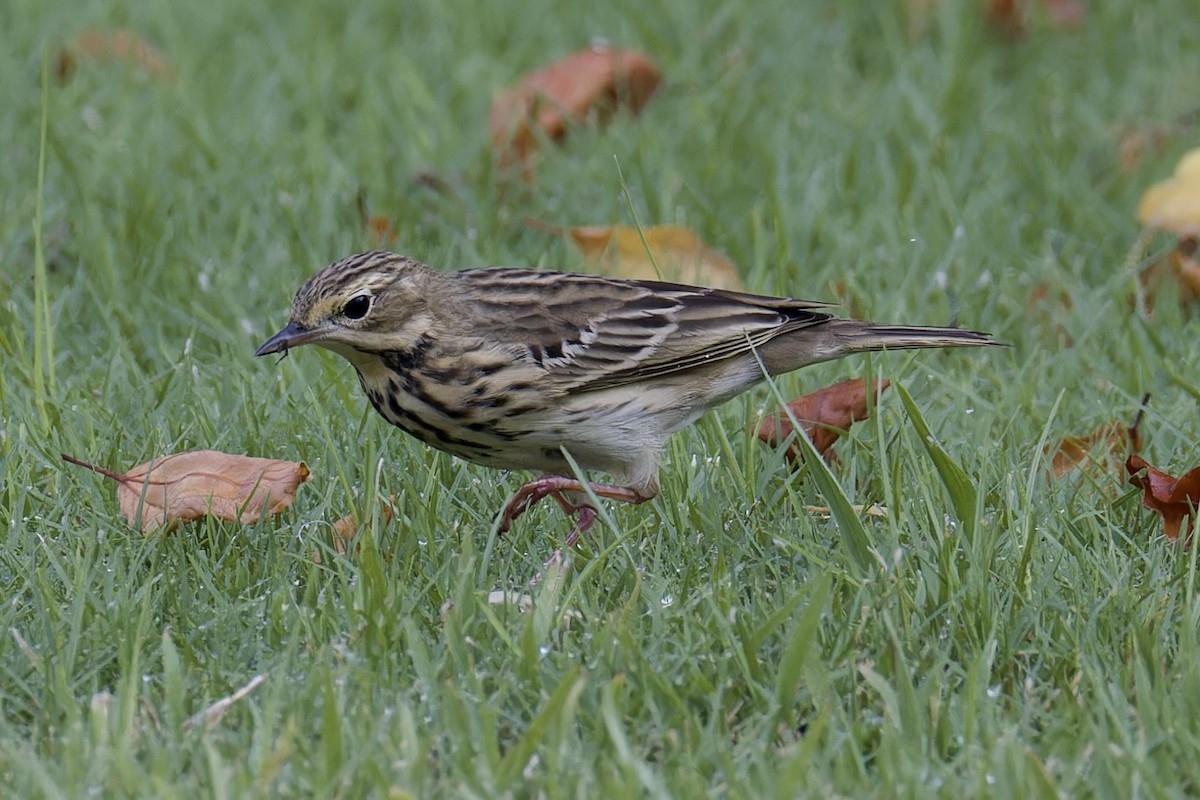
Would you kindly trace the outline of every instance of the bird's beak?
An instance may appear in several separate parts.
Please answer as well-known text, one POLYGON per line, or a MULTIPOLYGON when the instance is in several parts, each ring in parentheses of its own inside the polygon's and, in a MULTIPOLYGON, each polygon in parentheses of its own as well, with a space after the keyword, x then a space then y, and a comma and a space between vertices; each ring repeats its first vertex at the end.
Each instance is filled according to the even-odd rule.
POLYGON ((321 327, 309 330, 293 320, 258 348, 255 355, 260 356, 276 353, 286 353, 290 348, 314 342, 324 338, 325 332, 321 327))

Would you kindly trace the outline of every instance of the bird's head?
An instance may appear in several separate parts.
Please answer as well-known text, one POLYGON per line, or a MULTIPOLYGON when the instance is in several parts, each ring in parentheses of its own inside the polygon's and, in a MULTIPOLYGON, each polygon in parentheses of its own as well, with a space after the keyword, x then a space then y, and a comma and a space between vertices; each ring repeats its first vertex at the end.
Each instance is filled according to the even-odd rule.
POLYGON ((427 285, 437 274, 430 267, 407 257, 388 252, 375 251, 351 256, 328 266, 308 280, 296 293, 287 325, 258 348, 256 356, 287 352, 290 348, 308 344, 321 345, 355 361, 359 355, 394 350, 408 350, 426 331, 431 321, 426 305, 427 285))

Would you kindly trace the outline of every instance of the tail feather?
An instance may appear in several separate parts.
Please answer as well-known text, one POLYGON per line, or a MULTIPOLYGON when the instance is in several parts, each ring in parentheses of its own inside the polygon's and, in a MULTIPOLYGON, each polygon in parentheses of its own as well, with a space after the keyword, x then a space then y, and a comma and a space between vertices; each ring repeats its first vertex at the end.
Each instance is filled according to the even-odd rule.
POLYGON ((992 339, 990 334, 972 330, 954 328, 880 324, 851 320, 831 320, 828 327, 839 350, 830 357, 853 353, 892 349, 904 349, 985 346, 1004 346, 992 339))
POLYGON ((880 324, 856 320, 830 318, 772 340, 761 348, 761 355, 768 372, 776 375, 792 371, 811 364, 832 360, 852 354, 879 350, 981 346, 990 347, 1005 345, 993 340, 989 334, 977 331, 954 328, 880 324))

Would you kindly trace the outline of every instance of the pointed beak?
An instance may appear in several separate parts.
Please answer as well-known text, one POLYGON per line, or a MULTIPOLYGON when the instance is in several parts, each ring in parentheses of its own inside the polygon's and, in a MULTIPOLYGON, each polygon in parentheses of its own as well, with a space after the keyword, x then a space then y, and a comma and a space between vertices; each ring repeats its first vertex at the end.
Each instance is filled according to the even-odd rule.
POLYGON ((286 353, 290 348, 315 342, 324 337, 325 331, 320 328, 310 330, 293 321, 288 323, 285 327, 260 346, 255 353, 256 357, 277 353, 286 353))

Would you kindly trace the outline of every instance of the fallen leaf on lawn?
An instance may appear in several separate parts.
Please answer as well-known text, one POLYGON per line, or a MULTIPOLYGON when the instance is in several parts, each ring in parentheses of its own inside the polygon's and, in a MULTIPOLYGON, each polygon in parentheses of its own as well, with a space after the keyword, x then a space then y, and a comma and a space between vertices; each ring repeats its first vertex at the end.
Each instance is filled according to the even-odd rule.
POLYGON ((582 252, 591 269, 612 277, 648 280, 663 280, 738 291, 744 289, 737 266, 724 255, 711 247, 692 231, 682 226, 666 225, 636 228, 617 225, 608 227, 596 226, 561 228, 530 219, 528 225, 557 234, 566 234, 582 252))
POLYGON ((144 70, 150 77, 167 82, 174 81, 175 68, 169 59, 135 32, 129 29, 122 28, 111 30, 90 29, 80 33, 58 53, 55 63, 55 72, 62 81, 70 76, 80 61, 85 59, 100 63, 119 61, 134 65, 144 70))
POLYGON ((228 454, 209 449, 168 455, 138 466, 126 473, 120 473, 87 463, 63 454, 62 458, 70 463, 85 467, 117 481, 117 500, 122 513, 131 525, 140 527, 143 532, 165 527, 171 530, 181 522, 188 522, 210 515, 223 520, 252 524, 263 515, 277 515, 293 502, 298 487, 311 476, 304 462, 291 462, 228 454))
MULTIPOLYGON (((864 379, 854 379, 841 382, 788 402, 787 406, 821 455, 833 459, 832 447, 839 437, 855 422, 865 419, 868 413, 868 398, 864 379)), ((794 430, 788 415, 778 412, 762 419, 757 428, 757 437, 774 448, 786 440, 794 430)), ((794 463, 799 463, 803 457, 801 449, 793 441, 785 455, 794 463)), ((874 383, 875 400, 890 385, 890 381, 885 380, 874 383)))
POLYGON ((1200 147, 1184 154, 1171 177, 1155 184, 1145 191, 1140 201, 1137 214, 1139 220, 1144 226, 1173 233, 1181 237, 1200 237, 1200 147))
MULTIPOLYGON (((332 524, 331 543, 336 553, 340 556, 345 556, 348 550, 348 544, 358 533, 361 527, 352 513, 337 520, 332 524)), ((381 522, 386 525, 392 521, 395 501, 394 496, 390 496, 386 502, 381 500, 381 522)), ((313 550, 313 561, 318 564, 323 562, 318 548, 313 550)))
POLYGON ((1155 290, 1163 279, 1163 273, 1170 271, 1179 284, 1181 299, 1188 300, 1200 296, 1200 261, 1197 257, 1197 251, 1200 247, 1200 147, 1184 154, 1171 177, 1150 187, 1142 196, 1137 213, 1139 221, 1148 228, 1170 232, 1179 237, 1178 243, 1166 258, 1167 268, 1162 268, 1162 258, 1141 271, 1139 278, 1143 303, 1147 312, 1152 310, 1155 290))
POLYGON ((1185 303, 1197 300, 1200 296, 1200 239, 1193 237, 1184 237, 1165 255, 1157 259, 1138 272, 1138 290, 1131 300, 1133 308, 1140 306, 1145 314, 1152 315, 1158 297, 1164 293, 1176 293, 1179 301, 1185 303))
MULTIPOLYGON (((1140 426, 1149 398, 1146 394, 1132 424, 1128 425, 1118 422, 1103 425, 1086 435, 1066 437, 1054 449, 1051 467, 1054 477, 1062 477, 1078 469, 1101 472, 1115 470, 1120 475, 1122 460, 1132 453, 1137 453, 1141 448, 1140 426)), ((1045 452, 1048 456, 1052 446, 1047 445, 1045 452)))
POLYGON ((570 124, 582 121, 591 116, 603 125, 619 105, 637 113, 656 91, 661 79, 661 71, 650 58, 635 51, 598 45, 565 57, 523 77, 517 86, 502 93, 493 104, 489 117, 492 143, 501 166, 526 162, 538 146, 539 136, 558 141, 566 135, 570 124))
POLYGON ((1176 478, 1152 466, 1138 455, 1132 455, 1125 461, 1130 483, 1143 489, 1143 506, 1156 512, 1163 518, 1164 532, 1169 541, 1175 542, 1183 534, 1186 547, 1190 546, 1193 521, 1200 498, 1200 467, 1194 468, 1181 477, 1176 478))
POLYGON ((368 235, 368 240, 372 249, 386 249, 396 244, 398 236, 390 219, 382 215, 374 214, 370 211, 366 191, 360 188, 356 195, 355 203, 361 225, 368 235))

